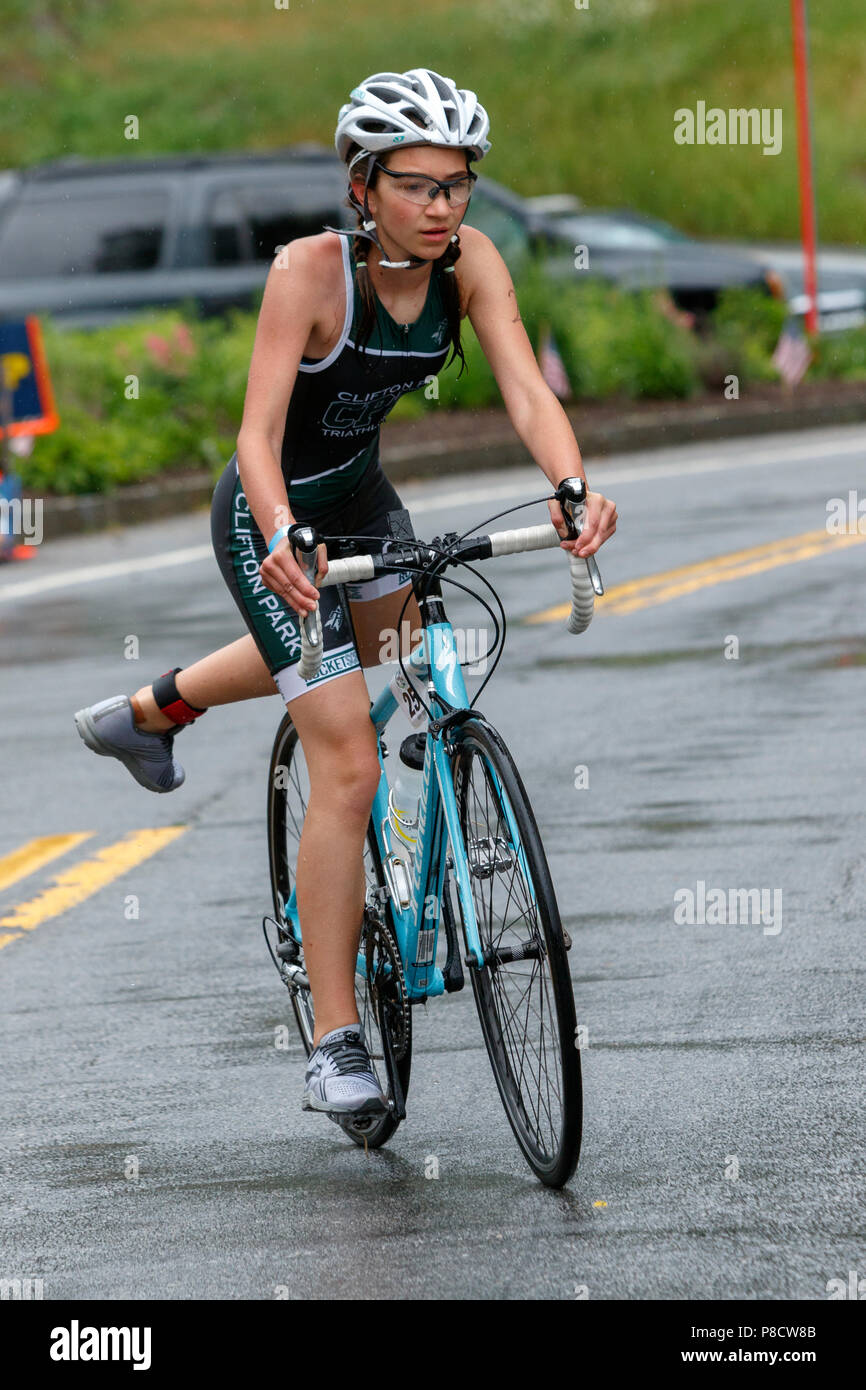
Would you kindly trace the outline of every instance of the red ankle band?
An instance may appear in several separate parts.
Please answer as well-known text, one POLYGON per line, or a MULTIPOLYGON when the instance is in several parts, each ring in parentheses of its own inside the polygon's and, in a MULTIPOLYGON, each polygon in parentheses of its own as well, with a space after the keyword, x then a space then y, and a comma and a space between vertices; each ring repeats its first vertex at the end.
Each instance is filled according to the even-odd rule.
POLYGON ((173 720, 175 724, 182 725, 191 723, 207 711, 190 705, 178 692, 175 677, 183 668, 178 667, 160 676, 151 686, 154 699, 160 711, 173 720))

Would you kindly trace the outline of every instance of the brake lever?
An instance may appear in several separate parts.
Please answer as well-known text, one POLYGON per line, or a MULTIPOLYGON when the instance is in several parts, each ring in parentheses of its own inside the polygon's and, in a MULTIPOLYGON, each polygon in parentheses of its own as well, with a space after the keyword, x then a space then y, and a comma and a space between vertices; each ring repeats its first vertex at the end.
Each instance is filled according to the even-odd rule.
MULTIPOLYGON (((583 478, 575 476, 562 480, 555 490, 555 495, 560 503, 563 515, 568 531, 567 539, 572 540, 579 536, 585 523, 586 509, 586 484, 583 478)), ((594 556, 577 557, 584 559, 593 590, 599 596, 604 595, 604 588, 599 569, 594 556)))

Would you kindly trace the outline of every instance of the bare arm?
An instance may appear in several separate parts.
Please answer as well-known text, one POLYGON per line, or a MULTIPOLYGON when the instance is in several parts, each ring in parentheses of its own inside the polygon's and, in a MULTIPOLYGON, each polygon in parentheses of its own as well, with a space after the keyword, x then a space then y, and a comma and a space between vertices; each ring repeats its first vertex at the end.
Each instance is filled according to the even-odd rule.
MULTIPOLYGON (((239 475, 251 512, 266 542, 279 527, 294 523, 281 468, 281 455, 286 414, 297 377, 298 365, 317 317, 322 286, 322 251, 305 238, 288 244, 270 267, 258 320, 237 447, 239 475)), ((288 541, 284 539, 264 561, 260 572, 265 583, 299 610, 310 611, 319 595, 304 577, 292 556, 288 541)), ((319 569, 328 572, 323 545, 319 547, 319 569)))
MULTIPOLYGON (((520 314, 513 282, 503 259, 490 239, 476 229, 467 229, 471 260, 467 280, 467 314, 494 374, 515 431, 554 488, 566 477, 585 477, 579 448, 565 410, 542 376, 520 314)), ((616 529, 616 506, 599 493, 590 492, 588 482, 586 522, 578 542, 564 542, 563 547, 581 555, 592 554, 616 529)), ((558 501, 548 502, 552 521, 561 536, 568 534, 558 501)))

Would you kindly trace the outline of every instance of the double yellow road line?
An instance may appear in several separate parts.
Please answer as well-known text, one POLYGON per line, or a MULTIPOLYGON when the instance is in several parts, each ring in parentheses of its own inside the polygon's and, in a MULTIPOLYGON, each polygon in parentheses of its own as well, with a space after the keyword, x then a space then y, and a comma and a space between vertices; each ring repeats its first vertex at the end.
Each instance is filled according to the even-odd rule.
MULTIPOLYGON (((0 949, 47 921, 76 906, 121 875, 150 857, 184 833, 187 826, 170 826, 165 828, 133 830, 122 839, 100 850, 92 857, 74 864, 57 875, 50 886, 28 901, 16 905, 10 913, 0 918, 0 949)), ((0 891, 4 890, 67 853, 92 836, 93 831, 37 837, 0 859, 0 891)))
MULTIPOLYGON (((824 528, 785 538, 610 587, 602 598, 596 600, 597 613, 625 614, 668 601, 710 586, 728 582, 866 541, 866 535, 856 534, 831 535, 824 528)), ((559 621, 569 616, 570 603, 549 608, 524 619, 529 624, 559 621)))

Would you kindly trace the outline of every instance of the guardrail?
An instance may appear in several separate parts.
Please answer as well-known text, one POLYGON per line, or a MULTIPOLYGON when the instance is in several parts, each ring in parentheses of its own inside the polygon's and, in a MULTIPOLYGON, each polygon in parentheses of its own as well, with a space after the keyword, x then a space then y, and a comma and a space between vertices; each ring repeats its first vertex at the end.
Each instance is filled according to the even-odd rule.
MULTIPOLYGON (((817 297, 819 331, 832 332, 860 326, 866 323, 866 288, 819 292, 817 297)), ((805 293, 791 297, 788 302, 788 308, 791 314, 797 316, 805 316, 810 302, 810 296, 805 293)))

